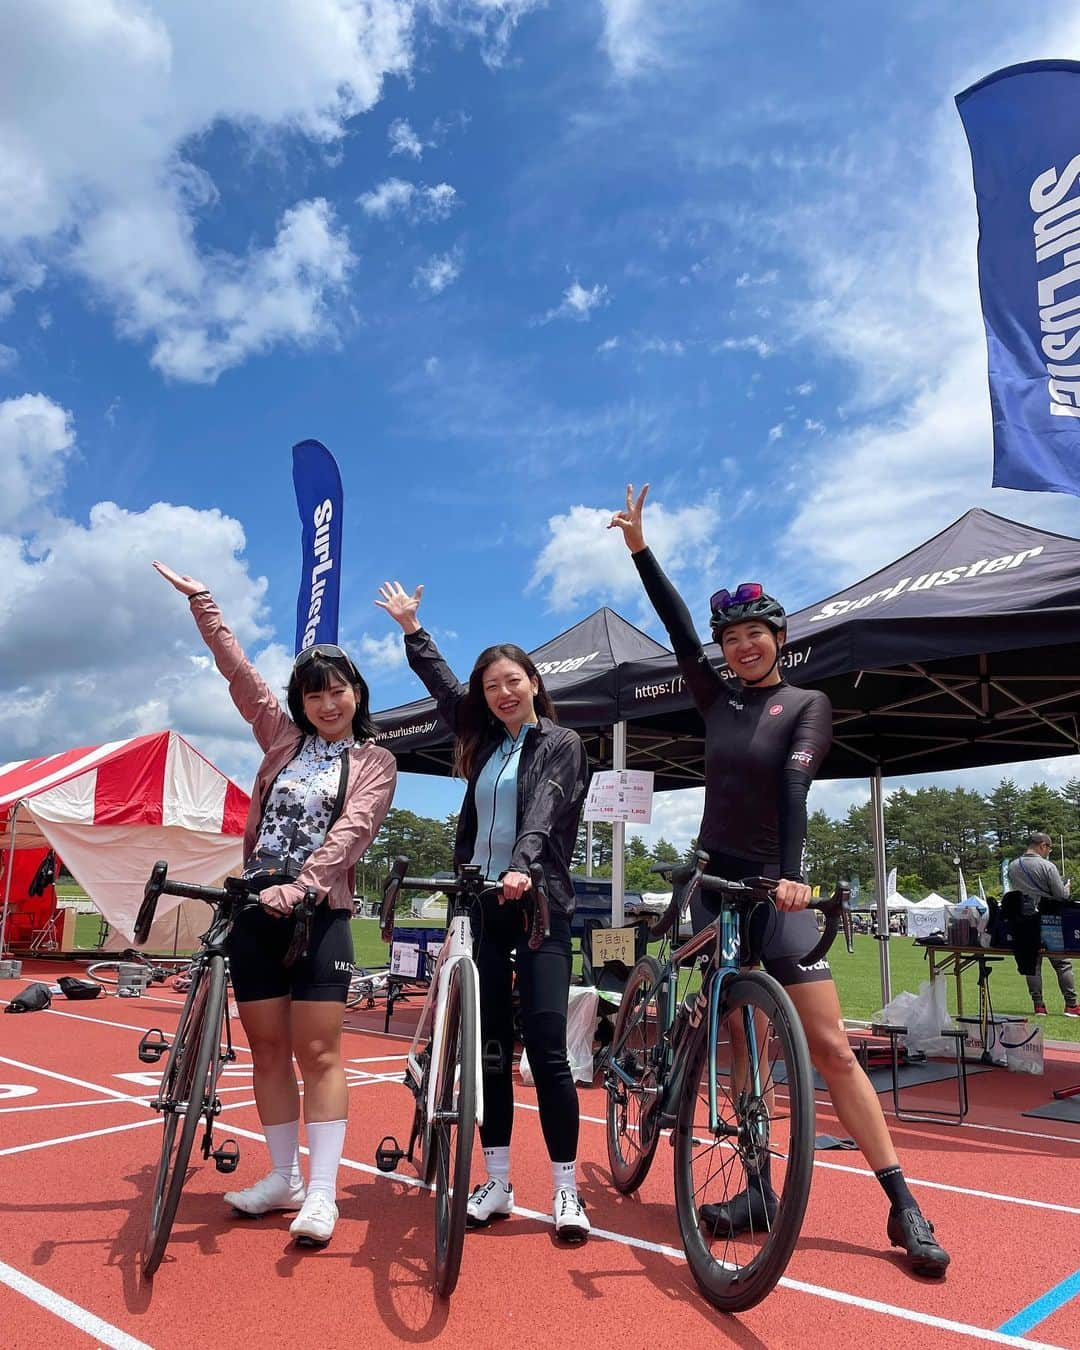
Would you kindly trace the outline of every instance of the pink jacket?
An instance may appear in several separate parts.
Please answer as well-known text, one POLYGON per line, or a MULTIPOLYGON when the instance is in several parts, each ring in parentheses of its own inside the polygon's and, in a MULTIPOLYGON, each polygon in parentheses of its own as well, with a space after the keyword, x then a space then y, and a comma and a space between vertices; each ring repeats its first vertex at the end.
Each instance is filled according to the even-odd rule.
MULTIPOLYGON (((333 908, 352 909, 356 865, 377 833, 392 801, 396 780, 396 761, 390 752, 368 740, 350 748, 348 785, 341 813, 322 845, 311 854, 297 878, 291 883, 263 891, 263 901, 281 897, 293 904, 302 900, 306 888, 313 887, 333 908)), ((250 662, 222 618, 220 610, 209 594, 194 596, 190 602, 194 618, 220 672, 227 679, 233 703, 251 727, 264 756, 256 775, 244 837, 244 857, 248 859, 255 845, 265 800, 276 776, 299 750, 304 736, 250 662)))

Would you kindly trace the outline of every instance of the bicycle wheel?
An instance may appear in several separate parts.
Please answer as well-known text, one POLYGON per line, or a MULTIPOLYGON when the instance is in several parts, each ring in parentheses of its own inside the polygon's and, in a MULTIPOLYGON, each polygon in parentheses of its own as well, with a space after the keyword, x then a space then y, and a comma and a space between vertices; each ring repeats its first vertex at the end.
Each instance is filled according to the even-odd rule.
POLYGON ((143 1277, 153 1276, 161 1261, 170 1236, 198 1124, 213 1104, 206 1101, 208 1088, 213 1080, 214 1058, 219 1055, 225 988, 224 957, 211 955, 204 970, 195 976, 181 1015, 158 1097, 163 1104, 163 1142, 151 1200, 150 1212, 143 1252, 143 1277))
POLYGON ((476 1107, 476 1047, 478 1035, 476 992, 470 966, 459 960, 451 974, 445 1011, 445 1037, 436 1086, 436 1112, 432 1126, 434 1166, 436 1249, 436 1292, 443 1297, 451 1295, 458 1280, 465 1230, 476 1107))
POLYGON ((680 1229, 689 1267, 707 1300, 723 1311, 739 1311, 754 1306, 771 1291, 785 1270, 802 1226, 812 1174, 814 1138, 813 1079, 805 1035, 789 996, 771 977, 758 971, 732 977, 723 985, 717 1032, 715 1073, 708 1062, 708 1018, 703 1019, 687 1049, 687 1070, 680 1097, 675 1144, 675 1192, 680 1229), (715 1093, 715 1124, 710 1109, 710 1089, 715 1093))
POLYGON ((118 980, 119 961, 102 961, 92 963, 87 968, 87 977, 105 985, 115 985, 118 980))
POLYGON ((647 954, 636 963, 624 990, 612 1038, 605 1084, 607 1091, 606 1118, 607 1151, 613 1184, 621 1194, 631 1194, 641 1185, 651 1165, 659 1137, 657 1100, 660 1089, 660 1042, 664 1032, 658 996, 663 967, 647 954))

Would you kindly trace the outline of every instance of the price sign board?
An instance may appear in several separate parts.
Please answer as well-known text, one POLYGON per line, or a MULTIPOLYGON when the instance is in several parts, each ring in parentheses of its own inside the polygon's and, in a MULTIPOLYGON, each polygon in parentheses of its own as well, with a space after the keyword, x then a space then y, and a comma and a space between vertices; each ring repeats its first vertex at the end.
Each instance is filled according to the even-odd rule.
POLYGON ((651 822, 653 785, 653 772, 638 770, 615 770, 594 772, 591 780, 584 810, 584 819, 588 821, 620 821, 647 824, 651 822))

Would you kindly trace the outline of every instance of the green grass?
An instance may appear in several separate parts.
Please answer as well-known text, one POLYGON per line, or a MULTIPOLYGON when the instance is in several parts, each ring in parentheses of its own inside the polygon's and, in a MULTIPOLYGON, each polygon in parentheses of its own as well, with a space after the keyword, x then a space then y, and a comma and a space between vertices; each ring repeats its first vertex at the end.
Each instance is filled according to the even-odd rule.
MULTIPOLYGON (((881 1007, 878 943, 868 936, 855 936, 855 954, 849 957, 839 941, 832 947, 831 960, 844 1015, 855 1020, 869 1020, 881 1007)), ((994 962, 990 988, 994 1009, 997 1014, 1030 1015, 1030 1001, 1025 982, 1010 957, 994 962)), ((929 977, 925 949, 904 938, 895 938, 889 942, 892 987, 894 994, 902 990, 918 991, 920 983, 929 977)), ((1047 1038, 1080 1043, 1080 1019, 1065 1018, 1061 1012, 1062 1002, 1052 967, 1045 961, 1043 968, 1044 991, 1050 1015, 1040 1020, 1047 1038)), ((388 964, 388 948, 380 938, 377 920, 355 919, 351 924, 357 966, 376 966, 388 964)), ((80 948, 92 947, 98 935, 98 916, 79 915, 76 926, 76 941, 80 948)), ((978 1006, 977 971, 971 968, 962 977, 965 1013, 976 1013, 978 1006)), ((402 926, 440 929, 442 925, 434 921, 400 920, 402 926)), ((956 1013, 955 982, 950 974, 947 978, 949 1012, 956 1013)), ((580 955, 575 954, 575 973, 580 971, 580 955)), ((1080 958, 1074 958, 1074 966, 1080 973, 1080 958)))

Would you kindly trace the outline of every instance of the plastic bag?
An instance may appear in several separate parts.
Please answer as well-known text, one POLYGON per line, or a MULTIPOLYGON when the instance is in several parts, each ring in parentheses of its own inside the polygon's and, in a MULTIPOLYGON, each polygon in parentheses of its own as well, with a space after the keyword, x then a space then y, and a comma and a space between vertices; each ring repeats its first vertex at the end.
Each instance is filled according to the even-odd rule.
POLYGON ((909 1052, 920 1052, 928 1056, 944 1056, 952 1053, 953 1047, 951 1039, 940 1036, 942 1029, 952 1024, 947 1009, 945 980, 922 981, 917 995, 907 990, 897 994, 887 1006, 874 1014, 873 1021, 907 1027, 905 1045, 909 1052))
POLYGON ((1009 1071, 1040 1076, 1044 1070, 1044 1044, 1042 1027, 1024 1019, 1009 1022, 999 1030, 998 1042, 1005 1050, 1006 1066, 1009 1071))
MULTIPOLYGON (((568 1058, 572 1075, 576 1082, 592 1083, 594 1074, 593 1045, 597 1021, 598 995, 596 988, 588 986, 570 988, 567 1021, 567 1044, 568 1058)), ((533 1079, 526 1052, 522 1051, 519 1067, 522 1079, 526 1084, 531 1084, 533 1079)))

